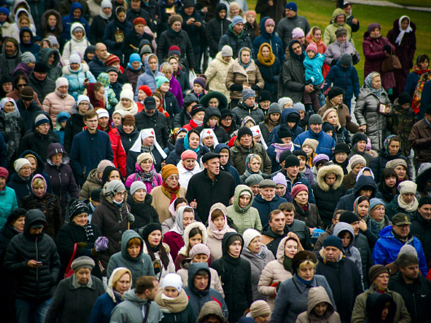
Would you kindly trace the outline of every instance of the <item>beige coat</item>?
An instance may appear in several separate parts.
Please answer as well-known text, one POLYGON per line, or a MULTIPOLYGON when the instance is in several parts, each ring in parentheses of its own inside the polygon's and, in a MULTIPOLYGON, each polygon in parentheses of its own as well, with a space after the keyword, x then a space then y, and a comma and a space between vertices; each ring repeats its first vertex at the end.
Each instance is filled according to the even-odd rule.
MULTIPOLYGON (((238 63, 238 59, 236 59, 234 63, 229 68, 225 83, 227 89, 229 89, 233 84, 246 85, 250 87, 254 85, 258 85, 262 90, 264 87, 264 81, 259 69, 256 65, 252 59, 249 66, 246 69, 238 63)), ((230 91, 230 99, 242 100, 242 91, 230 91)))
POLYGON ((57 115, 62 111, 66 111, 70 114, 72 114, 72 107, 75 103, 75 99, 71 95, 67 94, 64 98, 60 97, 56 92, 52 92, 47 95, 44 100, 42 106, 43 110, 49 114, 52 121, 55 126, 57 115))
MULTIPOLYGON (((152 205, 156 210, 159 216, 159 219, 160 223, 172 217, 169 211, 170 201, 170 200, 162 191, 162 187, 160 186, 153 189, 150 194, 151 194, 153 198, 152 205)), ((178 195, 177 193, 177 198, 180 197, 184 197, 185 199, 186 193, 186 189, 182 187, 181 186, 178 195)))
POLYGON ((210 64, 205 72, 205 75, 207 79, 208 89, 211 91, 218 91, 225 95, 229 103, 230 101, 230 91, 227 90, 225 82, 227 77, 228 71, 234 61, 231 59, 229 63, 228 63, 222 59, 221 52, 219 52, 214 60, 213 60, 210 64))
POLYGON ((308 297, 308 309, 304 312, 299 315, 295 323, 340 323, 340 318, 338 313, 334 311, 333 305, 326 291, 323 286, 318 286, 310 289, 308 297), (320 316, 315 315, 313 311, 314 307, 320 303, 326 303, 328 307, 324 315, 320 316))
POLYGON ((85 200, 90 198, 91 197, 91 193, 93 190, 102 188, 101 182, 98 176, 97 169, 98 168, 91 170, 85 182, 82 187, 79 198, 81 200, 85 200))

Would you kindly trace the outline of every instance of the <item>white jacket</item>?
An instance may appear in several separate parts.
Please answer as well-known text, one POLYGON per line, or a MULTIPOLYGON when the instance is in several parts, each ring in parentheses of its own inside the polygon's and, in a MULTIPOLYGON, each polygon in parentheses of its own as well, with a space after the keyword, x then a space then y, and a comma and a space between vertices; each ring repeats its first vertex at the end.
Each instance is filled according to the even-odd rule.
POLYGON ((189 182, 192 176, 202 171, 197 162, 193 170, 190 171, 190 170, 185 169, 182 163, 182 161, 181 161, 177 164, 177 168, 179 172, 179 182, 180 186, 185 188, 186 190, 189 182))
POLYGON ((70 32, 71 36, 71 40, 66 43, 63 50, 62 58, 62 62, 64 66, 65 66, 69 65, 69 61, 70 57, 72 54, 72 52, 76 52, 80 53, 82 59, 84 58, 85 52, 85 51, 89 45, 90 47, 91 43, 87 40, 86 35, 85 28, 81 23, 77 22, 74 22, 71 27, 70 32), (84 34, 82 39, 81 40, 77 40, 73 34, 74 30, 78 27, 82 29, 84 34))

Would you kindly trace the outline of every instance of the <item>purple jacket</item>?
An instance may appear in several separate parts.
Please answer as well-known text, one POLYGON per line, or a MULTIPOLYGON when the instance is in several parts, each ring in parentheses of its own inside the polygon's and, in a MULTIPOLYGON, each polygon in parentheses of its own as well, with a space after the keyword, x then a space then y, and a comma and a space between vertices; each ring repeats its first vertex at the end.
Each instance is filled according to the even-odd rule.
MULTIPOLYGON (((156 173, 151 184, 151 182, 145 182, 141 177, 139 173, 142 173, 142 169, 140 167, 136 162, 135 164, 135 168, 136 172, 128 176, 125 185, 126 187, 130 187, 134 181, 140 181, 144 182, 145 186, 146 186, 147 194, 151 193, 152 189, 156 187, 161 185, 162 181, 162 178, 160 174, 156 173)), ((151 170, 153 171, 154 169, 154 165, 153 165, 151 170)))
POLYGON ((169 92, 171 92, 176 98, 179 106, 181 109, 183 102, 183 93, 180 85, 178 81, 175 77, 171 77, 170 81, 170 85, 169 92))

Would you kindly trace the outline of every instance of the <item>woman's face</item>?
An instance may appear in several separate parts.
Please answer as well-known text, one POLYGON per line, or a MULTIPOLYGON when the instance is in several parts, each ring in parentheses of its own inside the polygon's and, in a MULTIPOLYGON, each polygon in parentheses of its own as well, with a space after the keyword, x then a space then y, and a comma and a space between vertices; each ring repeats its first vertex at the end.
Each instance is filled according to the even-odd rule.
POLYGON ((102 9, 103 13, 108 16, 111 14, 112 10, 110 7, 106 7, 102 9))
POLYGON ((88 283, 91 276, 91 270, 88 268, 83 267, 85 268, 81 268, 75 273, 78 283, 81 285, 85 285, 88 283))
POLYGON ((169 70, 168 70, 164 72, 165 77, 169 80, 173 77, 172 76, 173 72, 169 70))
POLYGON ((429 61, 427 59, 423 61, 424 62, 419 63, 420 68, 423 69, 428 69, 429 65, 429 61))
POLYGON ((131 283, 130 275, 128 273, 124 273, 120 278, 115 284, 114 288, 116 291, 122 295, 123 294, 127 291, 129 290, 131 283))
POLYGON ((156 106, 156 108, 159 108, 161 104, 161 99, 160 101, 159 97, 155 96, 153 96, 155 100, 156 106))
POLYGON ((385 185, 391 188, 394 188, 396 186, 397 178, 394 176, 390 176, 384 179, 385 181, 385 185))
POLYGON ((31 174, 32 173, 32 169, 31 165, 25 164, 27 165, 25 165, 19 170, 18 174, 22 177, 24 178, 28 178, 31 174))
POLYGON ((370 34, 370 35, 372 38, 376 38, 380 37, 380 32, 379 28, 376 28, 372 30, 370 34))
POLYGON ((358 204, 357 211, 358 215, 361 219, 367 215, 369 210, 369 204, 368 200, 365 200, 358 204))
POLYGON ((389 155, 394 156, 398 154, 400 147, 400 142, 393 140, 392 140, 388 146, 388 151, 389 155))
POLYGON ((13 226, 16 230, 20 232, 24 230, 25 221, 25 217, 24 216, 20 216, 13 224, 13 226))
POLYGON ((12 91, 13 90, 13 86, 12 82, 6 82, 2 84, 3 91, 6 93, 8 93, 12 91))
MULTIPOLYGON (((120 126, 122 121, 122 117, 121 115, 117 113, 118 114, 114 114, 112 118, 114 126, 115 127, 116 127, 120 126)), ((124 99, 120 100, 122 101, 122 104, 124 99)), ((123 107, 125 107, 124 104, 123 105, 123 107)), ((131 100, 126 100, 129 101, 131 100)))
POLYGON ((26 158, 30 163, 31 165, 31 171, 33 174, 36 170, 38 165, 37 163, 37 160, 34 158, 30 156, 26 158))
POLYGON ((212 136, 213 135, 205 137, 202 140, 202 144, 207 147, 213 147, 214 143, 214 140, 212 136))
MULTIPOLYGON (((131 100, 130 100, 126 98, 122 98, 121 101, 122 106, 125 108, 129 108, 131 105, 131 100)), ((120 115, 120 119, 121 121, 121 117, 120 115)))
POLYGON ((264 58, 268 58, 270 54, 270 51, 268 47, 266 46, 265 45, 262 49, 262 55, 264 58))
POLYGON ((244 208, 248 206, 251 200, 251 197, 248 195, 241 195, 239 198, 239 203, 238 203, 241 208, 244 208))
POLYGON ((78 110, 79 114, 83 115, 84 114, 89 110, 90 103, 87 101, 81 101, 81 102, 78 107, 78 110))
POLYGON ((45 185, 40 184, 37 188, 33 188, 34 195, 39 198, 42 198, 44 196, 45 190, 45 185))
POLYGON ((261 236, 256 236, 249 244, 248 248, 252 253, 256 254, 260 252, 262 248, 262 245, 261 236))
POLYGON ((221 231, 224 228, 225 224, 225 217, 221 215, 219 216, 215 219, 213 221, 214 224, 217 229, 217 230, 221 231))
POLYGON ((121 13, 117 14, 117 19, 118 17, 119 22, 121 22, 121 23, 125 21, 126 17, 126 13, 124 12, 119 12, 121 13))
POLYGON ((20 92, 22 92, 23 89, 26 85, 27 87, 28 82, 24 79, 20 79, 17 84, 17 87, 20 92))
POLYGON ((322 36, 322 31, 320 30, 316 30, 313 36, 317 43, 318 42, 321 40, 322 36))
POLYGON ((365 151, 367 142, 363 140, 359 141, 357 143, 357 149, 359 152, 363 152, 365 151))
POLYGON ((132 125, 123 125, 123 131, 127 134, 129 134, 133 132, 134 128, 134 126, 132 125))
POLYGON ((80 226, 85 226, 88 222, 88 214, 86 213, 82 213, 74 217, 72 221, 76 224, 80 226))
POLYGON ((379 205, 375 207, 374 207, 372 211, 370 213, 371 218, 378 222, 380 222, 383 220, 385 213, 385 208, 383 205, 379 205))
POLYGON ((290 258, 291 260, 295 256, 298 251, 298 244, 296 241, 289 239, 285 244, 284 252, 286 257, 290 258))
POLYGON ((401 195, 401 199, 407 204, 411 204, 414 200, 415 196, 413 193, 405 193, 401 195))
POLYGON ((117 202, 118 203, 122 203, 124 200, 125 194, 126 196, 126 191, 124 191, 122 192, 117 193, 113 196, 113 200, 117 202))
POLYGON ((361 169, 365 167, 365 165, 363 164, 359 164, 355 165, 352 169, 352 173, 355 175, 357 175, 361 169))
POLYGON ((183 215, 183 229, 185 229, 189 224, 193 223, 194 219, 194 216, 192 212, 184 212, 183 215))
POLYGON ((153 136, 149 136, 145 138, 142 141, 142 145, 149 147, 153 146, 155 141, 155 137, 153 136))
POLYGON ((65 95, 68 93, 68 86, 64 85, 66 86, 61 86, 56 89, 62 94, 65 95))
POLYGON ((286 193, 286 186, 285 186, 281 184, 277 184, 276 187, 275 192, 277 196, 283 197, 286 193))
POLYGON ((200 233, 196 233, 198 234, 195 234, 195 236, 189 238, 189 243, 191 248, 195 245, 199 243, 202 243, 202 235, 200 233))
POLYGON ((171 27, 175 32, 179 32, 181 29, 181 22, 177 21, 173 23, 171 27))
POLYGON ((269 115, 271 121, 276 122, 280 119, 281 115, 278 113, 271 113, 270 116, 269 115))
POLYGON ((234 16, 240 15, 239 14, 240 11, 239 7, 234 7, 230 9, 231 15, 234 16))
POLYGON ((337 41, 340 43, 345 43, 347 40, 347 35, 339 35, 341 36, 337 37, 337 41))
POLYGON ((96 100, 102 100, 104 97, 104 91, 105 93, 104 87, 102 87, 98 90, 100 91, 94 91, 94 95, 96 100))
POLYGON ((57 153, 52 155, 51 154, 50 160, 51 158, 52 163, 56 165, 57 166, 59 166, 62 162, 63 154, 61 153, 57 153))
POLYGON ((336 112, 334 111, 332 112, 330 112, 327 116, 327 123, 328 121, 331 125, 336 126, 338 123, 338 117, 336 112))
POLYGON ((377 76, 373 78, 372 81, 372 85, 374 89, 380 89, 381 87, 381 80, 380 76, 377 76))
POLYGON ((399 165, 395 167, 394 170, 397 175, 399 181, 402 181, 406 179, 406 175, 407 171, 405 167, 401 165, 399 165))
POLYGON ((244 64, 248 64, 250 61, 250 52, 246 50, 243 50, 241 53, 241 62, 244 64))
POLYGON ((409 24, 409 20, 406 18, 404 18, 401 23, 401 28, 402 30, 406 30, 408 28, 409 24))
POLYGON ((172 58, 173 59, 170 59, 169 63, 170 63, 172 67, 174 72, 178 71, 178 62, 177 60, 172 58))
POLYGON ((199 146, 199 136, 195 133, 191 133, 189 136, 189 147, 193 149, 197 149, 199 146))
POLYGON ((178 297, 179 293, 179 292, 176 288, 167 286, 169 287, 164 288, 163 293, 165 295, 170 298, 174 298, 178 297))
POLYGON ((120 171, 114 170, 109 174, 108 178, 108 182, 115 180, 120 180, 121 178, 121 176, 119 172, 120 171))
POLYGON ((160 230, 156 230, 152 232, 151 232, 148 237, 148 241, 152 247, 155 247, 159 245, 162 238, 162 233, 160 230))
POLYGON ((7 102, 4 107, 3 109, 5 113, 9 113, 14 111, 15 109, 15 105, 11 102, 7 102))
POLYGON ((142 188, 137 190, 136 190, 133 195, 133 199, 138 202, 144 202, 145 200, 146 194, 146 190, 142 188))
POLYGON ((168 176, 165 181, 168 186, 168 187, 172 188, 176 188, 178 185, 179 179, 179 175, 177 174, 172 174, 168 176))
POLYGON ((141 168, 144 173, 147 173, 151 171, 153 164, 153 163, 152 159, 146 159, 142 161, 140 165, 141 168))
MULTIPOLYGON (((219 104, 219 102, 217 98, 211 98, 208 103, 208 107, 215 107, 217 108, 219 104)), ((217 119, 218 121, 218 118, 216 117, 211 117, 217 119)))
POLYGON ((252 158, 250 161, 250 167, 252 172, 254 173, 258 173, 260 169, 261 164, 260 161, 256 158, 252 158))
POLYGON ((81 64, 75 63, 71 63, 70 66, 71 70, 76 71, 79 69, 80 65, 81 64))
POLYGON ((298 205, 303 206, 307 204, 308 202, 308 193, 305 191, 301 191, 296 195, 295 200, 298 205))
POLYGON ((134 244, 131 245, 127 247, 127 251, 130 256, 130 257, 135 258, 139 256, 141 251, 141 246, 134 244))
POLYGON ((305 280, 309 281, 309 280, 313 279, 314 275, 314 267, 312 264, 308 263, 299 267, 297 272, 298 276, 305 280))

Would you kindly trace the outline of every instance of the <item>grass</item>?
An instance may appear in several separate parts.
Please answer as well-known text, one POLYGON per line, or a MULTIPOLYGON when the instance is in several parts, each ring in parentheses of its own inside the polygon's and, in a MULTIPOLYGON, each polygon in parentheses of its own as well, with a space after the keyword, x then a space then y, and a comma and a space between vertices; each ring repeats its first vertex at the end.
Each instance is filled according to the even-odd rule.
MULTIPOLYGON (((416 11, 390 7, 383 7, 353 4, 353 14, 360 22, 360 30, 352 35, 356 49, 360 55, 361 59, 359 63, 355 66, 358 72, 361 84, 363 83, 364 75, 364 58, 362 50, 363 35, 368 25, 374 22, 378 22, 382 28, 381 32, 383 36, 386 36, 389 30, 393 28, 393 21, 404 15, 408 15, 416 27, 417 48, 415 58, 421 54, 427 53, 431 53, 431 43, 429 40, 429 31, 431 26, 430 19, 431 14, 427 12, 416 11)), ((311 27, 316 25, 320 27, 323 31, 329 23, 329 21, 335 8, 335 2, 330 0, 316 0, 312 1, 302 0, 295 0, 298 7, 298 14, 307 18, 311 27)), ((408 2, 412 5, 418 3, 424 5, 430 3, 431 7, 431 0, 409 0, 408 2)), ((256 0, 248 0, 249 9, 255 8, 256 0)), ((407 0, 398 0, 393 2, 402 2, 407 0)))
POLYGON ((387 1, 398 4, 406 6, 410 6, 425 7, 431 7, 431 0, 385 0, 387 1))

